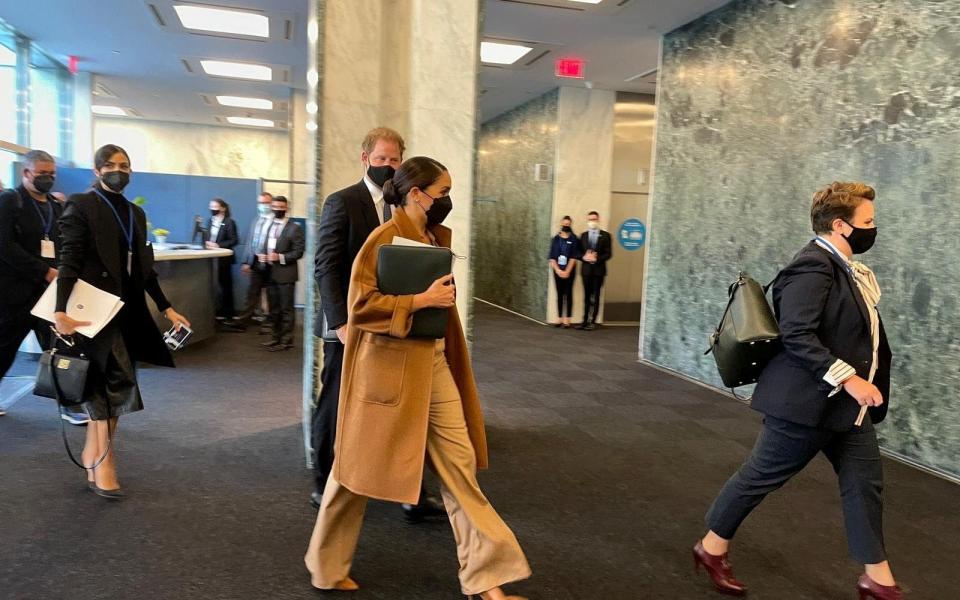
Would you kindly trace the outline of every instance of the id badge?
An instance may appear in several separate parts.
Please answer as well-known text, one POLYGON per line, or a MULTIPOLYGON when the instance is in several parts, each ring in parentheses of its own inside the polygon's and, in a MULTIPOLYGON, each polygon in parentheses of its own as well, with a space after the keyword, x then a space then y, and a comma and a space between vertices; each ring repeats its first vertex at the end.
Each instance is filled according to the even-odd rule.
POLYGON ((55 243, 51 240, 45 239, 41 241, 40 247, 41 257, 47 259, 56 259, 55 248, 55 243))
POLYGON ((128 275, 132 275, 132 257, 133 255, 131 251, 128 251, 127 256, 127 265, 126 267, 128 275))
POLYGON ((561 267, 566 267, 568 263, 568 257, 564 255, 560 255, 558 259, 558 265, 561 267))

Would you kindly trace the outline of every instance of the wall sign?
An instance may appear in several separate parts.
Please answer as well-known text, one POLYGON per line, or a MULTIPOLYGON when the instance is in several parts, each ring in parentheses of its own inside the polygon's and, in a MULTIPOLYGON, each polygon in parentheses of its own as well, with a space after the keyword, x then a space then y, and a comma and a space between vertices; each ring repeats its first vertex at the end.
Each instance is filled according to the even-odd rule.
POLYGON ((618 232, 618 237, 621 247, 629 251, 635 251, 640 249, 644 246, 647 236, 646 227, 642 221, 636 218, 631 218, 624 221, 621 225, 618 232))

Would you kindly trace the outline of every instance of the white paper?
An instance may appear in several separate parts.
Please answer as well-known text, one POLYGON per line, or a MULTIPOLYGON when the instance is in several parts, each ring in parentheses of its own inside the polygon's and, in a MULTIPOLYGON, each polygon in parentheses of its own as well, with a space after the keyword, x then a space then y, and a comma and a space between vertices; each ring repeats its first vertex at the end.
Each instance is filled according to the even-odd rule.
MULTIPOLYGON (((437 248, 435 246, 418 241, 399 236, 395 236, 392 241, 392 245, 415 247, 437 248)), ((453 272, 453 268, 456 257, 451 250, 451 273, 453 272)))
MULTIPOLYGON (((90 321, 90 325, 78 327, 76 332, 93 339, 117 314, 125 303, 119 297, 104 291, 78 279, 73 289, 68 302, 66 311, 68 316, 78 321, 90 321)), ((56 309, 57 289, 56 279, 48 287, 31 311, 32 315, 49 322, 53 323, 56 309)))

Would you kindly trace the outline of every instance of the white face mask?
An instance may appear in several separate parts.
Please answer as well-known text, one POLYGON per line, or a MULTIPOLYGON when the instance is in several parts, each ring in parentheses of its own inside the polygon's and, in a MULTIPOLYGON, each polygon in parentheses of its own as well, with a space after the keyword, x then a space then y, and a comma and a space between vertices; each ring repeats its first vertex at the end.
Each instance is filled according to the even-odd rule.
POLYGON ((599 223, 596 221, 588 221, 588 226, 591 230, 595 230, 599 227, 599 223))

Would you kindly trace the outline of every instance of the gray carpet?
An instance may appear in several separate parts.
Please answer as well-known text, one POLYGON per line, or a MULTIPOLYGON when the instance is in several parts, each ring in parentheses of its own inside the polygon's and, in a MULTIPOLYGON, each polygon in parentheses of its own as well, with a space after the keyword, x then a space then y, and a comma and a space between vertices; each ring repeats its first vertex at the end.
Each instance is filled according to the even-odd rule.
MULTIPOLYGON (((0 418, 0 599, 254 599, 333 598, 423 600, 459 598, 455 549, 449 527, 443 522, 413 526, 404 524, 395 505, 370 504, 353 571, 364 589, 354 594, 322 594, 312 590, 301 560, 316 514, 307 504, 311 478, 303 468, 299 419, 301 352, 270 354, 256 347, 263 338, 251 333, 227 335, 181 353, 177 371, 147 367, 140 372, 147 410, 122 420, 119 452, 122 482, 130 496, 112 505, 84 490, 84 475, 64 458, 54 409, 48 401, 27 396, 0 418)), ((535 577, 510 589, 538 600, 717 599, 704 577, 693 577, 689 548, 702 530, 702 517, 714 494, 747 454, 759 427, 759 417, 738 402, 636 363, 636 328, 606 328, 593 332, 563 331, 540 326, 478 304, 474 359, 488 418, 492 468, 481 475, 481 484, 528 554, 535 577)), ((740 531, 733 557, 738 575, 752 587, 751 599, 852 599, 858 568, 846 555, 835 479, 826 461, 819 459, 783 490, 767 499, 740 531)), ((960 487, 887 460, 887 540, 895 571, 913 598, 953 599, 957 541, 960 537, 960 487)), ((31 374, 36 364, 21 359, 12 374, 31 374)), ((70 430, 79 446, 83 429, 70 430)))

